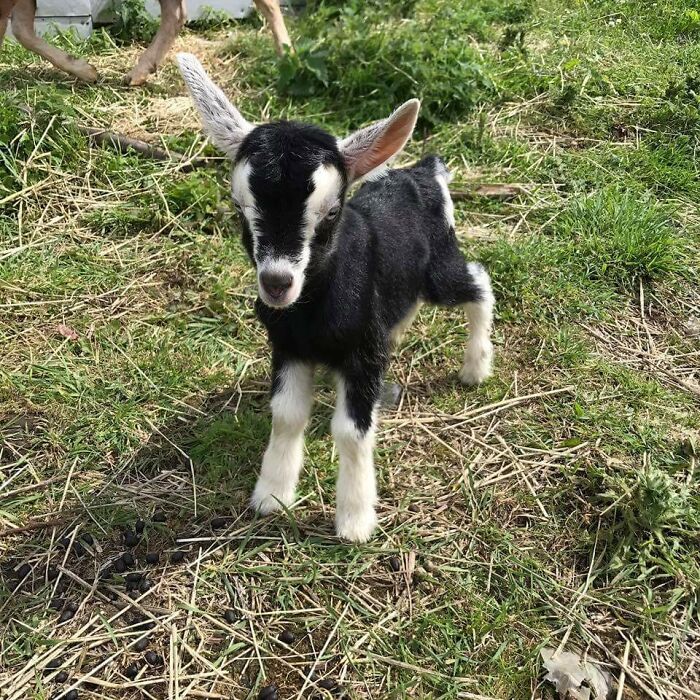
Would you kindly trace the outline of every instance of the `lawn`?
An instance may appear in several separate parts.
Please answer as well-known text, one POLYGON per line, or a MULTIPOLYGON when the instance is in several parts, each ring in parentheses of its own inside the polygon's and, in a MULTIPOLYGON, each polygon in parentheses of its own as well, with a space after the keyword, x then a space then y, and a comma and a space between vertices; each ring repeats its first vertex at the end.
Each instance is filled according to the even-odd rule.
POLYGON ((334 397, 331 378, 321 375, 297 503, 289 513, 262 519, 246 508, 269 432, 269 359, 264 332, 253 313, 255 278, 243 250, 228 193, 226 163, 200 135, 197 117, 171 59, 144 89, 125 89, 120 81, 142 47, 124 40, 136 26, 143 41, 150 30, 130 0, 120 27, 77 44, 67 35, 55 40, 92 61, 103 77, 97 85, 78 84, 8 40, 0 53, 0 692, 6 700, 44 699, 77 687, 81 698, 257 698, 262 688, 275 683, 280 698, 554 698, 553 688, 542 680, 542 647, 577 651, 599 660, 619 684, 612 698, 700 698, 700 167, 700 5, 699 1, 431 0, 321 2, 288 22, 298 53, 278 60, 258 18, 231 24, 214 15, 183 32, 175 47, 196 53, 250 120, 308 119, 340 135, 378 118, 412 95, 424 100, 418 128, 400 163, 438 151, 455 174, 457 234, 468 257, 488 266, 497 298, 495 375, 479 389, 464 389, 456 379, 467 331, 461 312, 424 308, 392 361, 389 379, 403 388, 399 404, 384 408, 377 446, 380 529, 367 545, 351 546, 333 536, 336 455, 328 432, 334 397), (174 155, 161 161, 88 140, 87 127, 107 129, 146 141, 174 155))

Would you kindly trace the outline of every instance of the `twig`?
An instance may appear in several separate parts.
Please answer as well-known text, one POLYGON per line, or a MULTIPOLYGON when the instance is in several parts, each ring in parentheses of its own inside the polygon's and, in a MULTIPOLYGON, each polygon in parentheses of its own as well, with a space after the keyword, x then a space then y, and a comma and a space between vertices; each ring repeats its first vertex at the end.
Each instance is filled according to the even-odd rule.
POLYGON ((33 522, 23 526, 14 528, 10 528, 0 531, 0 537, 11 536, 25 532, 43 529, 62 524, 68 521, 76 513, 71 513, 70 515, 39 522, 33 522))
POLYGON ((91 141, 99 145, 108 145, 123 153, 132 150, 150 159, 161 161, 173 161, 185 163, 181 169, 185 171, 212 165, 209 159, 203 158, 197 158, 190 161, 185 155, 174 151, 166 151, 141 140, 111 131, 77 125, 77 129, 82 133, 86 134, 91 141))
POLYGON ((13 490, 6 493, 2 494, 3 499, 9 498, 18 494, 42 488, 58 481, 64 480, 64 477, 60 476, 55 476, 37 483, 26 485, 13 490))
POLYGON ((527 194, 527 190, 523 186, 515 184, 482 183, 466 189, 462 189, 450 188, 450 195, 454 201, 472 200, 478 198, 486 198, 504 201, 512 200, 521 195, 527 194))

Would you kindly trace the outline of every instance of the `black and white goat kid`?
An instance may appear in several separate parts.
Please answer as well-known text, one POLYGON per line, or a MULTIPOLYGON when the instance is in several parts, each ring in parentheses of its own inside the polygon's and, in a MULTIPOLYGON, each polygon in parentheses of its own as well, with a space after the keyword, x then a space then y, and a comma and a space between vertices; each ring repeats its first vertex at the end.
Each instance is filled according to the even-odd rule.
POLYGON ((292 504, 303 460, 303 432, 311 409, 314 365, 326 365, 337 375, 337 402, 331 428, 339 454, 336 507, 336 534, 357 543, 369 539, 375 527, 377 492, 372 458, 379 398, 392 344, 407 327, 421 302, 465 308, 471 331, 459 377, 466 384, 478 384, 490 374, 492 357, 491 328, 494 302, 488 273, 477 263, 466 263, 456 241, 448 172, 439 157, 427 157, 411 168, 386 170, 381 176, 366 183, 346 202, 346 190, 355 181, 375 173, 403 148, 414 128, 419 108, 417 99, 405 103, 389 117, 340 140, 314 126, 285 121, 256 126, 248 123, 207 75, 194 55, 178 54, 178 62, 209 138, 232 159, 232 195, 241 216, 244 245, 257 271, 259 294, 255 310, 267 329, 272 350, 272 432, 251 503, 264 514, 292 504))

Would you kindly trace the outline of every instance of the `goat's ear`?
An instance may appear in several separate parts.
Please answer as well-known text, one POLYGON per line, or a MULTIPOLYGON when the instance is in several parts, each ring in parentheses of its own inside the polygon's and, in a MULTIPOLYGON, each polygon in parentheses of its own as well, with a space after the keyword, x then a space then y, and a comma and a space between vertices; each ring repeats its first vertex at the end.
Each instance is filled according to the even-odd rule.
POLYGON ((178 53, 176 57, 179 68, 200 116, 204 131, 214 144, 231 158, 235 158, 237 151, 246 135, 254 128, 240 113, 227 98, 223 92, 208 76, 198 59, 190 53, 178 53))
POLYGON ((374 123, 356 132, 339 142, 339 149, 344 159, 351 182, 360 178, 367 176, 384 165, 401 151, 409 139, 415 126, 421 102, 417 99, 412 99, 402 105, 386 119, 374 123))

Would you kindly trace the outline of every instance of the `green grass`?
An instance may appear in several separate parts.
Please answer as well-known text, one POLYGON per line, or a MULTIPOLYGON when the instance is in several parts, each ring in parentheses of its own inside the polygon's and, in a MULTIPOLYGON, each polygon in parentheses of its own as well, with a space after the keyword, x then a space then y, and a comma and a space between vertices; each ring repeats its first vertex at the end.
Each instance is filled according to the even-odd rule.
MULTIPOLYGON (((538 649, 563 644, 606 662, 615 677, 627 651, 628 671, 623 697, 690 698, 700 693, 700 570, 698 341, 689 329, 700 314, 699 97, 698 3, 564 2, 407 0, 395 3, 325 0, 288 22, 298 51, 279 60, 259 19, 230 24, 214 14, 184 34, 179 45, 201 54, 249 119, 306 118, 340 134, 388 114, 403 99, 422 97, 421 119, 403 162, 437 151, 448 160, 461 191, 480 183, 517 183, 521 195, 505 201, 477 197, 457 203, 457 230, 466 254, 489 267, 497 297, 496 368, 492 380, 468 392, 455 380, 467 334, 461 313, 424 308, 392 363, 390 378, 406 388, 402 406, 385 412, 377 447, 381 531, 367 546, 347 546, 332 535, 336 454, 328 432, 334 397, 331 378, 322 376, 306 443, 306 465, 295 509, 277 518, 256 518, 246 507, 268 435, 269 353, 254 314, 255 282, 229 205, 226 164, 195 170, 90 145, 79 126, 119 129, 182 153, 211 157, 173 64, 165 65, 147 88, 129 91, 119 83, 149 30, 137 3, 128 3, 113 34, 98 30, 87 43, 61 36, 54 41, 95 63, 105 77, 98 85, 78 85, 8 40, 0 60, 0 591, 0 680, 11 698, 49 698, 59 687, 41 667, 58 653, 85 697, 175 697, 174 684, 216 697, 254 698, 264 684, 278 683, 281 697, 297 697, 310 664, 318 675, 337 678, 352 698, 547 698, 538 649), (119 576, 91 589, 98 568, 123 551, 120 529, 165 509, 168 523, 149 525, 136 553, 187 549, 186 563, 153 569, 154 588, 141 601, 159 622, 148 642, 167 664, 140 670, 141 692, 129 687, 124 671, 144 655, 127 649, 140 620, 131 609, 122 615, 100 594, 123 589, 119 576), (65 598, 83 603, 74 620, 57 628, 47 567, 64 564, 59 539, 76 531, 94 535, 97 550, 65 560, 65 598), (113 685, 90 688, 79 680, 98 661, 106 661, 96 680, 113 685), (15 592, 16 572, 23 562, 32 566, 26 582, 15 592), (277 639, 284 628, 296 633, 291 649, 277 639), (56 526, 9 532, 58 517, 56 526), (213 515, 228 517, 225 529, 210 530, 213 515)), ((302 697, 322 692, 307 682, 302 697)))

